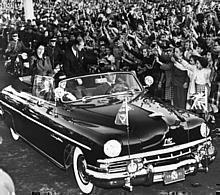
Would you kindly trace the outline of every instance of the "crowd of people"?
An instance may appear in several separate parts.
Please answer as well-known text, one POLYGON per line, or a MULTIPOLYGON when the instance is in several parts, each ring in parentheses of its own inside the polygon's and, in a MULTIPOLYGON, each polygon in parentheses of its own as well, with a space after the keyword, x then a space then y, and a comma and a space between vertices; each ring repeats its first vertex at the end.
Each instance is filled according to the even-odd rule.
POLYGON ((23 10, 18 10, 14 13, 7 10, 0 15, 0 21, 1 47, 4 55, 9 56, 25 51, 29 53, 31 74, 48 75, 63 74, 69 77, 75 75, 89 73, 102 72, 107 70, 126 71, 135 71, 139 79, 143 84, 145 76, 151 76, 155 79, 150 89, 151 95, 158 97, 169 103, 182 108, 187 108, 187 102, 193 94, 207 91, 209 99, 209 112, 218 113, 220 108, 220 5, 218 1, 200 0, 187 0, 183 1, 169 0, 160 1, 146 0, 139 1, 119 0, 86 0, 78 2, 72 1, 58 1, 51 1, 35 1, 34 5, 35 19, 25 21, 23 10))

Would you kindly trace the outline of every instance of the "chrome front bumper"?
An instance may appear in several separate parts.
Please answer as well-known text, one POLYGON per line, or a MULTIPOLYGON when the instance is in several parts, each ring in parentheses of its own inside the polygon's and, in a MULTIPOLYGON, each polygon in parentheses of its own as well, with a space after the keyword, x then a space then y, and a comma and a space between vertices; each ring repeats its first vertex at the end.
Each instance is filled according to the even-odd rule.
POLYGON ((203 162, 209 163, 214 160, 216 152, 214 147, 211 142, 211 137, 210 137, 188 143, 159 150, 130 155, 131 156, 125 156, 107 159, 102 159, 98 160, 99 167, 88 165, 86 171, 90 178, 93 183, 97 185, 101 185, 103 187, 123 187, 131 186, 129 188, 134 184, 152 184, 152 183, 164 181, 164 173, 170 171, 174 171, 183 168, 185 176, 186 175, 202 170, 206 170, 207 172, 208 166, 203 162), (204 153, 204 148, 208 151, 204 153), (131 163, 134 167, 130 168, 131 163))

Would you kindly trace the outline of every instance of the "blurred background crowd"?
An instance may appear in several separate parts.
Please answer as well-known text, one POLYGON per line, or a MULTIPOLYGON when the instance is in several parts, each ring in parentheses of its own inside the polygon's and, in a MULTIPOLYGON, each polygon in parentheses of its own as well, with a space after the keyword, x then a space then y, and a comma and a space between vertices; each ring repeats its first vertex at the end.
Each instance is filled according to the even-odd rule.
MULTIPOLYGON (((209 112, 219 113, 220 89, 220 1, 198 0, 116 0, 51 1, 34 0, 34 19, 25 20, 23 9, 1 10, 0 21, 0 45, 1 53, 6 61, 9 57, 13 64, 19 54, 26 52, 28 56, 28 74, 52 75, 57 74, 70 76, 88 73, 96 73, 110 70, 123 71, 134 71, 139 79, 143 84, 145 76, 153 76, 154 83, 150 90, 151 95, 158 97, 171 104, 183 108, 187 108, 187 102, 192 94, 207 91, 209 102, 209 112)), ((25 66, 22 66, 21 74, 25 74, 25 66)))

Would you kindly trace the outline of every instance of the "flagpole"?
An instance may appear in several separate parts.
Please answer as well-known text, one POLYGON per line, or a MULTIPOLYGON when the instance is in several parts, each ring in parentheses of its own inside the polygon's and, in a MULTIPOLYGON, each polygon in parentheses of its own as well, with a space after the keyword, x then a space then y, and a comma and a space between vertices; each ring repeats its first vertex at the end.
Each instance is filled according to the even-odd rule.
POLYGON ((119 109, 117 114, 116 115, 115 120, 115 124, 118 125, 122 125, 126 128, 127 138, 128 152, 129 158, 129 160, 131 155, 130 148, 130 131, 128 115, 129 110, 127 97, 125 97, 121 106, 119 109))
POLYGON ((125 97, 126 110, 125 108, 126 112, 126 116, 127 120, 126 124, 127 136, 128 151, 129 158, 130 160, 130 154, 131 156, 130 149, 130 133, 129 122, 128 118, 129 120, 128 115, 128 103, 127 105, 128 101, 127 103, 127 97, 125 97))
POLYGON ((126 126, 127 130, 127 136, 128 142, 127 140, 128 144, 127 142, 128 146, 128 150, 129 160, 130 158, 130 154, 131 156, 130 149, 130 134, 129 136, 130 132, 129 125, 126 126))

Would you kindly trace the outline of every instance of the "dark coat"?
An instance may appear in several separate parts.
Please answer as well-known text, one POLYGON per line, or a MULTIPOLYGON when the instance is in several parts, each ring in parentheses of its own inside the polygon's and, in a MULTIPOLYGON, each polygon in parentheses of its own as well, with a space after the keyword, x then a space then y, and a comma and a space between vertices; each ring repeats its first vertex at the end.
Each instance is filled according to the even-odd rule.
POLYGON ((80 53, 79 51, 78 58, 75 56, 71 48, 72 47, 68 48, 65 52, 64 57, 64 67, 63 65, 65 75, 68 77, 69 77, 82 74, 86 72, 85 71, 83 67, 83 61, 84 57, 81 51, 80 53))
POLYGON ((29 51, 28 48, 26 48, 23 42, 19 40, 18 42, 17 40, 17 42, 12 40, 12 41, 9 42, 7 47, 6 52, 9 54, 16 54, 29 51))
POLYGON ((56 47, 48 46, 46 49, 46 53, 50 58, 51 64, 54 69, 57 66, 55 65, 62 64, 63 64, 63 52, 59 46, 59 45, 54 46, 56 47))
POLYGON ((49 76, 53 75, 53 71, 52 66, 50 60, 51 59, 47 56, 45 56, 41 59, 39 58, 35 55, 33 56, 31 56, 30 61, 31 73, 32 71, 33 76, 36 75, 49 76))
POLYGON ((173 67, 173 85, 176 86, 182 87, 185 82, 187 82, 188 84, 189 78, 187 74, 187 71, 183 71, 179 69, 174 66, 173 67))

